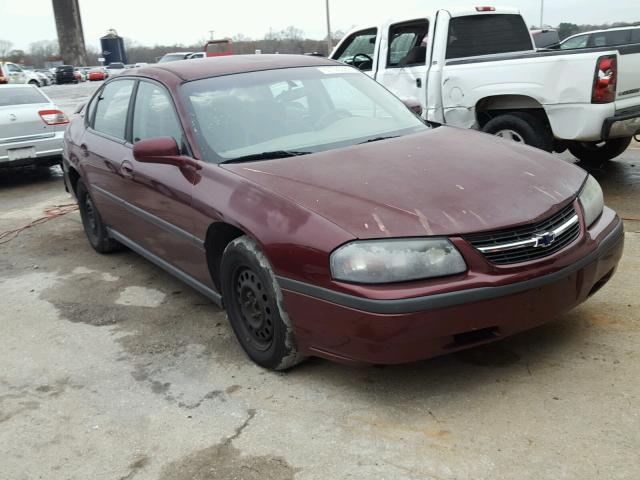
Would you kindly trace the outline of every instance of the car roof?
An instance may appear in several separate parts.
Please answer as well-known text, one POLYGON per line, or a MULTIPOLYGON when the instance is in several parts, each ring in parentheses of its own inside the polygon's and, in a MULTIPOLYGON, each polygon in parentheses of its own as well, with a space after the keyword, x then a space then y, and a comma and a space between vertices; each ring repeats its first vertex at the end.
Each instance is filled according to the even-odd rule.
POLYGON ((566 38, 563 42, 572 38, 580 36, 600 33, 607 32, 616 31, 631 30, 640 29, 640 25, 633 25, 635 26, 618 27, 605 29, 597 30, 582 32, 578 33, 566 38))
POLYGON ((296 55, 264 54, 260 55, 236 55, 170 62, 150 65, 138 68, 132 75, 136 76, 159 77, 166 72, 171 73, 184 81, 191 81, 205 78, 257 71, 313 66, 344 65, 333 60, 319 57, 296 55))

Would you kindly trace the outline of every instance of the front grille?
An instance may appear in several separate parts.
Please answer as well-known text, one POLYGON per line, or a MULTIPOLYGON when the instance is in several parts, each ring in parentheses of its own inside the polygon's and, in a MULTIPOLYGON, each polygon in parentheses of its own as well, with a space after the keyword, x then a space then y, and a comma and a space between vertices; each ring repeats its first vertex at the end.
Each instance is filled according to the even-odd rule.
POLYGON ((482 251, 496 247, 521 242, 531 241, 535 236, 554 231, 577 216, 573 203, 571 203, 553 216, 541 222, 507 230, 471 235, 463 237, 474 247, 480 250, 491 263, 499 265, 505 265, 531 261, 547 257, 563 249, 575 241, 580 236, 580 224, 578 220, 564 231, 555 237, 555 241, 546 247, 529 245, 502 251, 482 251))

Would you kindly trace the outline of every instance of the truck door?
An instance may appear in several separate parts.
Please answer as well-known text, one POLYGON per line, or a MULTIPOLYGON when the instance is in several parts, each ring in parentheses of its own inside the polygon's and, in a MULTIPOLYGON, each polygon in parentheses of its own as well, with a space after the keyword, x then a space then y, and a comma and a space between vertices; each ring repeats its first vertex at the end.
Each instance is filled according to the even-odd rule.
POLYGON ((429 42, 429 19, 423 18, 390 25, 385 31, 380 42, 380 51, 378 72, 375 77, 377 81, 386 87, 398 97, 404 99, 412 98, 420 101, 424 113, 427 107, 427 58, 430 47, 429 42))
POLYGON ((377 39, 378 29, 374 27, 356 31, 352 33, 338 45, 331 57, 333 59, 355 67, 372 77, 378 66, 378 51, 379 49, 377 39))

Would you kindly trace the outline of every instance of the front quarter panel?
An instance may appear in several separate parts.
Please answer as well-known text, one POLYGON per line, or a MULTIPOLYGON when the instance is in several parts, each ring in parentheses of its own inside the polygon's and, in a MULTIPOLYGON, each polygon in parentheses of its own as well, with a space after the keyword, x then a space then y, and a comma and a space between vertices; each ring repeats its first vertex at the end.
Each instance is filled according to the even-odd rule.
MULTIPOLYGON (((212 164, 203 164, 199 180, 193 189, 193 205, 196 212, 195 225, 195 235, 204 239, 211 224, 218 222, 225 222, 238 228, 258 242, 278 275, 324 286, 330 286, 329 253, 338 246, 352 239, 354 237, 326 219, 220 166, 212 164)), ((252 168, 247 165, 241 168, 252 168)))

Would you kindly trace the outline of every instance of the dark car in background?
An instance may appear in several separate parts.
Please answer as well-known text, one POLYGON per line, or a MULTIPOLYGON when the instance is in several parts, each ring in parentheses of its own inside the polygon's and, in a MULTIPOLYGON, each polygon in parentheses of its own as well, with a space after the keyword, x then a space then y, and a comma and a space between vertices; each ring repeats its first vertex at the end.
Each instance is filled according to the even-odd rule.
POLYGON ((612 278, 622 254, 624 240, 622 220, 605 205, 599 183, 584 170, 540 150, 472 131, 428 124, 382 86, 358 70, 331 60, 299 55, 224 56, 213 61, 171 62, 132 70, 103 84, 71 125, 66 136, 63 166, 67 188, 76 195, 86 236, 95 250, 105 254, 125 245, 176 276, 224 308, 238 340, 251 359, 263 367, 283 370, 312 355, 349 363, 393 364, 415 361, 492 342, 548 322, 587 300, 612 278))
POLYGON ((56 67, 55 74, 55 78, 56 84, 61 84, 78 83, 78 80, 75 71, 74 67, 70 65, 61 65, 56 67))

